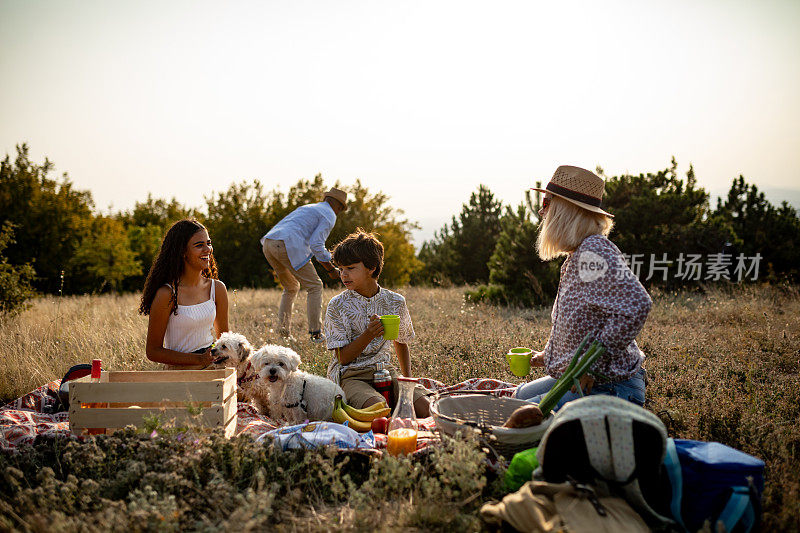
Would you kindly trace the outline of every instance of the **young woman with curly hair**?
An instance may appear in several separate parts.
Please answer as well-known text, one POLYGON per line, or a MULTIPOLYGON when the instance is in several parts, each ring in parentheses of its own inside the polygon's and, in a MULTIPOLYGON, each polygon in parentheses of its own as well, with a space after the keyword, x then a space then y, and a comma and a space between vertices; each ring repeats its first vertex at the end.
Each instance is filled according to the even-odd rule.
POLYGON ((146 349, 146 356, 152 361, 164 364, 168 370, 204 369, 212 362, 210 347, 220 334, 228 330, 228 299, 225 285, 217 279, 217 270, 210 237, 206 228, 196 220, 185 219, 174 223, 166 233, 146 280, 139 309, 140 314, 149 315, 146 349))

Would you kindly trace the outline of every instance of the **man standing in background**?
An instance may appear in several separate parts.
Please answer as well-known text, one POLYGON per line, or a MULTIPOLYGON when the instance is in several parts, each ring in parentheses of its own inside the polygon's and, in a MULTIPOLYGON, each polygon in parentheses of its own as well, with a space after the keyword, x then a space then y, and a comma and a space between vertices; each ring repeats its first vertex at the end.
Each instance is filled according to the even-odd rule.
POLYGON ((325 342, 321 330, 322 291, 323 285, 311 261, 313 255, 328 273, 331 279, 339 279, 339 272, 331 263, 331 255, 324 245, 334 225, 338 214, 347 209, 347 194, 340 189, 334 188, 325 193, 323 202, 301 206, 293 211, 277 223, 260 241, 265 257, 274 270, 283 288, 278 315, 280 334, 285 337, 290 336, 291 318, 294 301, 301 287, 307 292, 308 329, 312 341, 318 343, 325 342))

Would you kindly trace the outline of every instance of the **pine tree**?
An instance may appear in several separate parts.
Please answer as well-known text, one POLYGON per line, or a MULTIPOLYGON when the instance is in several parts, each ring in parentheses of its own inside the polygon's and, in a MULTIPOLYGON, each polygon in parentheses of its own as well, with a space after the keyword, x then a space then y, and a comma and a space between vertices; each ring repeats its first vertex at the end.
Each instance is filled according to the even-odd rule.
POLYGON ((489 268, 487 264, 493 252, 500 229, 500 221, 502 214, 502 203, 494 198, 493 193, 484 185, 480 185, 478 191, 472 193, 468 203, 464 204, 458 217, 453 217, 451 223, 436 233, 433 240, 424 244, 418 257, 425 265, 425 277, 427 281, 446 279, 454 283, 486 283, 489 279, 489 268))

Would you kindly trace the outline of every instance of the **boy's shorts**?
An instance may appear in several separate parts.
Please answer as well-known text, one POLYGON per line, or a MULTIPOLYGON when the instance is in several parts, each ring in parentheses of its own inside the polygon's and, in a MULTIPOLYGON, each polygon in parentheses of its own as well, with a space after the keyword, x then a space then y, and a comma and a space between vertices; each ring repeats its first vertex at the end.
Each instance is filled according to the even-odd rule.
MULTIPOLYGON (((373 386, 373 377, 377 367, 373 365, 368 367, 355 369, 346 369, 340 379, 340 385, 345 393, 346 397, 347 403, 357 409, 362 409, 370 398, 375 398, 379 400, 384 400, 384 398, 373 386)), ((390 365, 386 365, 386 369, 390 372, 393 381, 394 397, 397 398, 399 391, 399 383, 396 378, 400 376, 396 369, 390 365)), ((419 398, 431 393, 420 385, 416 385, 413 394, 413 401, 416 402, 419 398)))

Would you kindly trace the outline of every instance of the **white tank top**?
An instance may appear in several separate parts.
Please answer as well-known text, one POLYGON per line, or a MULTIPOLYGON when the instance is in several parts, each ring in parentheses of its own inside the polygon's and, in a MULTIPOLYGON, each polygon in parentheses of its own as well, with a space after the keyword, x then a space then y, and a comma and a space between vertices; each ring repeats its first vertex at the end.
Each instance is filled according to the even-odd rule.
MULTIPOLYGON (((216 340, 213 326, 216 315, 215 294, 215 281, 211 279, 210 299, 199 304, 189 305, 177 305, 177 315, 170 313, 164 339, 164 348, 181 352, 188 353, 210 346, 216 340)), ((170 289, 174 290, 171 285, 167 284, 170 289)))

